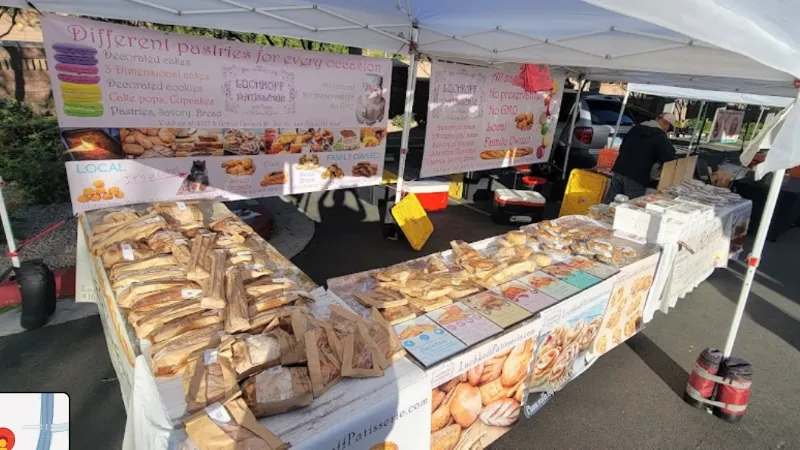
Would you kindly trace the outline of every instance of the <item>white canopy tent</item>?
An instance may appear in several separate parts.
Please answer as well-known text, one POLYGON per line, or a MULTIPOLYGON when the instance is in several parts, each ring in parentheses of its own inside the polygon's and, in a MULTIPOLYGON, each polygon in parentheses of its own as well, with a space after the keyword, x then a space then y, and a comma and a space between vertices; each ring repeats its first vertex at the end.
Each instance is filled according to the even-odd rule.
POLYGON ((702 90, 669 86, 633 83, 629 83, 627 87, 628 91, 664 97, 692 100, 720 102, 727 103, 741 103, 743 104, 785 108, 794 101, 794 98, 786 97, 763 95, 757 95, 745 93, 702 90))
MULTIPOLYGON (((646 2, 639 0, 495 0, 491 1, 439 0, 321 0, 315 3, 293 0, 41 0, 0 0, 0 5, 25 8, 32 6, 44 11, 271 34, 377 49, 389 52, 404 52, 410 50, 442 58, 485 64, 508 62, 534 62, 566 67, 589 79, 643 82, 651 78, 672 86, 796 97, 795 79, 800 77, 800 29, 796 27, 800 12, 795 2, 765 2, 754 0, 677 0, 670 2, 646 2)), ((787 115, 764 166, 777 171, 761 223, 745 285, 733 324, 737 327, 773 211, 784 169, 800 163, 800 110, 787 115)), ((408 145, 408 128, 403 132, 402 150, 408 145)), ((409 80, 417 70, 414 64, 409 65, 409 80)), ((406 115, 410 114, 411 100, 406 101, 406 115)), ((735 328, 728 340, 732 347, 735 328)), ((405 158, 401 149, 401 168, 405 158)), ((413 98, 413 88, 406 93, 413 98)))

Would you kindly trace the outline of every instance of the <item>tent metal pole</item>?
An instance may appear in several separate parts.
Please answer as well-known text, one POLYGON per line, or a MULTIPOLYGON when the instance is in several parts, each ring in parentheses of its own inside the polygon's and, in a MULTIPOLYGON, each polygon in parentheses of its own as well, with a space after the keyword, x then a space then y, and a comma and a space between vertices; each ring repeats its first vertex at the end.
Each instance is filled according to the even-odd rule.
POLYGON ((580 110, 581 94, 584 86, 585 80, 582 74, 579 79, 579 85, 570 125, 570 131, 568 137, 567 147, 565 153, 564 164, 562 170, 562 179, 566 178, 568 162, 572 144, 575 126, 577 119, 580 114, 580 110))
MULTIPOLYGON (((688 146, 687 156, 691 155, 691 151, 693 146, 695 132, 697 132, 697 123, 700 118, 704 116, 704 109, 706 106, 706 102, 704 99, 701 103, 697 118, 695 121, 695 129, 690 139, 689 148, 688 146)), ((702 134, 702 129, 700 129, 698 133, 702 134)))
POLYGON ((412 38, 410 44, 410 59, 408 69, 406 94, 403 127, 401 137, 399 167, 397 177, 398 175, 395 197, 395 204, 399 203, 402 197, 403 180, 408 149, 412 117, 415 90, 417 67, 417 57, 416 44, 418 37, 418 30, 416 27, 412 29, 412 38))
POLYGON ((17 253, 17 249, 12 230, 2 191, 5 184, 1 176, 0 178, 0 220, 2 224, 8 248, 8 255, 10 258, 14 268, 20 268, 20 261, 17 253))
POLYGON ((626 93, 625 93, 620 111, 616 123, 613 133, 610 145, 613 149, 613 145, 617 136, 621 121, 623 115, 629 98, 630 90, 626 89, 626 93))
MULTIPOLYGON (((703 121, 700 128, 698 133, 697 138, 695 141, 695 145, 699 148, 699 144, 701 140, 702 136, 702 133, 705 127, 707 120, 706 116, 708 108, 707 104, 706 107, 704 111, 703 112, 703 121)), ((687 156, 688 156, 692 153, 688 152, 687 156)))
POLYGON ((747 260, 748 266, 741 291, 738 299, 736 308, 724 349, 724 358, 730 357, 747 301, 755 274, 758 267, 769 228, 780 192, 785 173, 785 169, 780 169, 773 173, 773 176, 761 219, 752 250, 747 260))

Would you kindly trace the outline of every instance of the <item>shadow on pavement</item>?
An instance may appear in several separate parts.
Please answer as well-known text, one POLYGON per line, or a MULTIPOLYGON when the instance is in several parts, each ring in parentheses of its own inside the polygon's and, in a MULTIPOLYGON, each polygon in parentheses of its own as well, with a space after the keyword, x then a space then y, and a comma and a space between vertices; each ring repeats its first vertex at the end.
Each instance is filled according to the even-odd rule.
MULTIPOLYGON (((798 350, 800 350, 800 336, 797 332, 800 327, 800 322, 754 292, 750 292, 745 312, 753 321, 773 333, 798 350)), ((708 280, 723 296, 735 304, 741 290, 742 281, 729 271, 725 270, 716 270, 708 280)), ((785 297, 791 299, 792 295, 785 297)), ((759 279, 759 283, 763 280, 759 279)))
POLYGON ((628 347, 636 353, 642 361, 672 389, 678 396, 682 398, 684 394, 686 385, 689 375, 682 367, 657 345, 644 334, 640 333, 630 338, 626 343, 628 347))

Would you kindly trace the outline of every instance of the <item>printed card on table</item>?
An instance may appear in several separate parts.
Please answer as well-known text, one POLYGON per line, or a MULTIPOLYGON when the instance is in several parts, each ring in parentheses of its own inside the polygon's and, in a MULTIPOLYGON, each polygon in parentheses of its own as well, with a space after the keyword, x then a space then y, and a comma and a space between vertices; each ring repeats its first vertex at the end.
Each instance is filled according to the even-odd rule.
POLYGON ((503 332, 503 329, 479 313, 460 302, 431 312, 426 315, 443 327, 468 346, 470 346, 492 336, 503 332))
POLYGON ((547 295, 535 288, 527 285, 518 281, 510 281, 495 288, 499 293, 509 300, 532 313, 537 313, 559 302, 559 300, 547 295))
POLYGON ((607 279, 619 272, 619 270, 596 261, 582 256, 577 256, 564 261, 563 263, 601 279, 607 279))
POLYGON ((466 348, 461 341, 449 333, 426 316, 421 316, 394 326, 394 330, 405 349, 424 365, 428 367, 466 348))
POLYGON ((506 328, 533 315, 528 311, 507 300, 499 294, 490 291, 478 294, 463 300, 463 303, 485 316, 490 320, 500 326, 506 328))
POLYGON ((594 285, 602 281, 601 279, 588 273, 577 269, 565 263, 559 263, 542 269, 542 271, 562 280, 581 289, 585 289, 594 285))
POLYGON ((563 300, 581 291, 581 289, 568 283, 564 282, 553 276, 538 270, 521 281, 558 300, 563 300))

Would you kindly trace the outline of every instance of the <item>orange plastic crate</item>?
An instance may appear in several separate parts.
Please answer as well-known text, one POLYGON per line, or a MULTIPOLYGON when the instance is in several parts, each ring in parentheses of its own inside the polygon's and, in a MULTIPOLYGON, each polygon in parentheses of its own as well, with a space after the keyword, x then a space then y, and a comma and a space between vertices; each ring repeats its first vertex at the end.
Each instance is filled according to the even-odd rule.
POLYGON ((601 149, 598 154, 597 167, 599 169, 605 169, 610 170, 612 169, 619 154, 619 151, 615 149, 610 149, 601 149))

